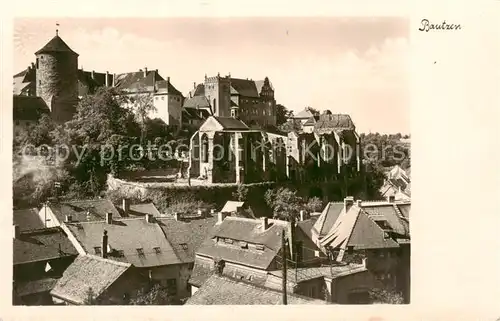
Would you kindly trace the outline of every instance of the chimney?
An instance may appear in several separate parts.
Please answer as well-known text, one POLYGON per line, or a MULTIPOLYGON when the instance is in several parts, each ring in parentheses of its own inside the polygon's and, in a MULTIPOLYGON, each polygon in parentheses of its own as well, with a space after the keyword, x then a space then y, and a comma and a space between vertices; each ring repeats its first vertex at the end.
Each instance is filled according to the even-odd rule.
POLYGON ((351 196, 344 198, 344 207, 346 213, 354 203, 354 198, 351 196))
POLYGON ((91 72, 91 77, 94 81, 95 77, 95 72, 93 69, 91 72))
POLYGON ((167 83, 170 83, 170 76, 168 76, 167 79, 167 83))
POLYGON ((33 69, 34 71, 35 67, 35 63, 32 62, 31 65, 31 69, 33 69))
POLYGON ((196 82, 193 82, 193 89, 196 89, 196 82))
POLYGON ((180 214, 176 212, 176 213, 173 214, 176 221, 179 221, 180 219, 180 214))
POLYGON ((154 72, 153 70, 152 77, 153 77, 152 82, 153 92, 157 91, 156 90, 156 71, 157 73, 156 69, 154 72))
POLYGON ((393 203, 395 200, 395 195, 391 195, 387 197, 388 201, 388 202, 393 203))
POLYGON ((147 67, 144 67, 144 77, 148 76, 147 75, 148 70, 147 67))
POLYGON ((269 222, 267 217, 262 217, 260 218, 262 222, 262 230, 263 232, 267 230, 269 227, 269 222))
POLYGON ((362 200, 357 200, 356 203, 358 207, 361 207, 362 205, 362 200))
POLYGON ((128 216, 128 215, 130 211, 130 200, 126 198, 125 197, 122 201, 122 209, 125 215, 128 216))
POLYGON ((107 258, 108 242, 108 237, 107 232, 108 231, 104 230, 102 240, 102 248, 101 253, 102 251, 102 256, 103 258, 107 258))
POLYGON ((146 220, 148 223, 152 223, 154 222, 154 218, 153 214, 146 214, 145 216, 146 220))
POLYGON ((112 217, 112 213, 106 213, 106 223, 108 224, 112 224, 113 220, 112 217))
POLYGON ((18 237, 19 239, 20 233, 20 227, 17 225, 13 225, 13 238, 17 239, 18 237))
MULTIPOLYGON (((117 74, 113 73, 112 78, 112 86, 115 87, 116 81, 115 83, 116 79, 116 75, 117 74)), ((108 78, 107 76, 106 79, 108 78)))
POLYGON ((307 213, 304 211, 306 210, 300 210, 300 221, 303 221, 307 219, 307 217, 306 219, 307 213))
POLYGON ((109 87, 109 73, 110 72, 106 71, 105 80, 105 86, 108 87, 109 87))
POLYGON ((71 223, 72 221, 72 216, 70 215, 66 215, 66 222, 71 223))

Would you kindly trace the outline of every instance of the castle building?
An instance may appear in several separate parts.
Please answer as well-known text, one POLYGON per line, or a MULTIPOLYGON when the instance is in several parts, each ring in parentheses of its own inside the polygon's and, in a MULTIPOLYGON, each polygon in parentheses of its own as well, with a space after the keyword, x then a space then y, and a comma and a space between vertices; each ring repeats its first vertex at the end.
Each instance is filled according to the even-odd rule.
POLYGON ((205 110, 209 114, 218 117, 231 117, 232 110, 238 113, 240 119, 251 127, 255 125, 263 127, 276 125, 276 101, 274 98, 274 88, 267 77, 263 80, 241 79, 233 78, 229 75, 222 77, 219 75, 212 77, 205 77, 204 83, 196 85, 196 82, 193 89, 184 103, 184 109, 187 116, 186 123, 190 120, 189 115, 193 115, 198 118, 200 113, 195 110, 205 110))
POLYGON ((78 68, 78 54, 71 49, 63 40, 56 30, 56 36, 50 40, 47 44, 35 53, 36 62, 31 64, 28 68, 14 75, 13 79, 14 109, 15 121, 20 124, 32 123, 40 107, 42 100, 50 112, 52 118, 59 123, 68 121, 73 117, 79 100, 88 94, 94 94, 99 87, 114 87, 124 96, 128 98, 128 103, 133 105, 135 100, 140 97, 145 97, 144 102, 154 106, 148 116, 152 118, 160 118, 168 125, 181 126, 183 95, 170 83, 170 77, 164 78, 155 70, 142 69, 138 71, 118 74, 113 74, 106 72, 87 71, 78 68), (21 106, 22 101, 22 112, 16 112, 16 108, 21 106), (34 109, 32 114, 30 117, 30 109, 34 109), (37 96, 42 99, 33 99, 37 96), (32 99, 23 98, 27 96, 32 99))

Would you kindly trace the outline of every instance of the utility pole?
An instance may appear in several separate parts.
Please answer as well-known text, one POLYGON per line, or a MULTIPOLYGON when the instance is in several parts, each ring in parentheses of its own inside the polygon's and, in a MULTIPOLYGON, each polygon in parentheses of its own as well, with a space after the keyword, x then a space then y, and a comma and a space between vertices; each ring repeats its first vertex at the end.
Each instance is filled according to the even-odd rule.
POLYGON ((283 230, 282 233, 282 254, 283 258, 282 271, 282 282, 283 280, 282 287, 282 291, 283 305, 287 305, 287 244, 285 236, 285 230, 283 230))

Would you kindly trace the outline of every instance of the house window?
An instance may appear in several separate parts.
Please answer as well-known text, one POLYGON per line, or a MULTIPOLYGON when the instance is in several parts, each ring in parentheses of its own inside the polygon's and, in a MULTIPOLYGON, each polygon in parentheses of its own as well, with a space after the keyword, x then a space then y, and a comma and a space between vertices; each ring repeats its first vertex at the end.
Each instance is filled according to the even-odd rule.
POLYGON ((161 100, 164 100, 164 96, 163 97, 162 95, 161 100))
POLYGON ((226 242, 224 243, 233 244, 233 240, 231 239, 226 238, 224 241, 226 242))
POLYGON ((177 293, 177 288, 176 279, 167 279, 167 292, 172 295, 176 295, 177 293))
POLYGON ((40 68, 39 67, 39 58, 36 58, 36 69, 40 68))
POLYGON ((140 257, 144 257, 144 252, 142 248, 139 248, 135 250, 137 251, 137 252, 140 257))
POLYGON ((385 255, 384 251, 380 251, 379 253, 379 257, 382 258, 386 257, 385 256, 385 255))
POLYGON ((155 247, 153 248, 156 254, 160 254, 161 252, 161 251, 160 247, 155 247))
POLYGON ((354 247, 352 246, 348 246, 348 252, 347 250, 348 254, 353 254, 354 250, 354 247))
POLYGON ((101 247, 94 247, 95 254, 97 255, 101 255, 102 251, 101 253, 101 247))
POLYGON ((264 249, 264 245, 260 244, 256 244, 255 246, 257 250, 259 250, 263 251, 264 249))
POLYGON ((39 80, 39 85, 41 85, 41 80, 39 80))

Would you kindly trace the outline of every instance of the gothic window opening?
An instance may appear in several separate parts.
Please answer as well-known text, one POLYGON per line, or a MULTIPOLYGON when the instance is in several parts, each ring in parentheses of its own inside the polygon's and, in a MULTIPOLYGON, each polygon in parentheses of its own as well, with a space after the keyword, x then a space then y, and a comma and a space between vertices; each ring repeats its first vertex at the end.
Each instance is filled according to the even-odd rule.
POLYGON ((203 134, 202 139, 201 146, 202 144, 201 153, 201 158, 202 162, 208 162, 208 141, 208 136, 205 134, 203 134))

